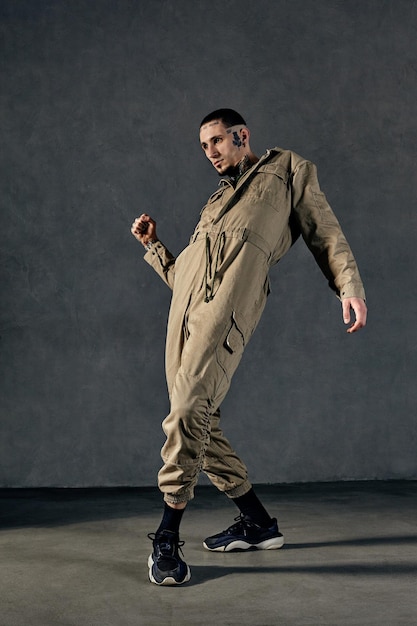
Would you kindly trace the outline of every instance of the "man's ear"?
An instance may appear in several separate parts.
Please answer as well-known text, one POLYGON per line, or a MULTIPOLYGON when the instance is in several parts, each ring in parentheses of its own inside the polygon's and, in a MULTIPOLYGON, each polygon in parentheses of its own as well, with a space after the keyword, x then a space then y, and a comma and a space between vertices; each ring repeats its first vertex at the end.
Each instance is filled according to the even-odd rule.
POLYGON ((248 128, 247 127, 243 127, 241 131, 241 139, 243 144, 246 144, 249 140, 250 136, 250 132, 248 128))

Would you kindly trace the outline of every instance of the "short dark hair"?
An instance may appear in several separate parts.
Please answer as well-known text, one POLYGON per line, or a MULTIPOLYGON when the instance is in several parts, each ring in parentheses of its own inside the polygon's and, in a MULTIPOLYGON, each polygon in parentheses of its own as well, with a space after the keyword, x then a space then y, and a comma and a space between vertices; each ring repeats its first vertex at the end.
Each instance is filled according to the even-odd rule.
POLYGON ((202 121, 200 125, 200 128, 209 122, 215 120, 219 120, 223 122, 224 126, 228 128, 237 125, 242 125, 246 126, 246 123, 242 116, 239 113, 232 109, 225 108, 221 108, 214 111, 206 116, 202 121))

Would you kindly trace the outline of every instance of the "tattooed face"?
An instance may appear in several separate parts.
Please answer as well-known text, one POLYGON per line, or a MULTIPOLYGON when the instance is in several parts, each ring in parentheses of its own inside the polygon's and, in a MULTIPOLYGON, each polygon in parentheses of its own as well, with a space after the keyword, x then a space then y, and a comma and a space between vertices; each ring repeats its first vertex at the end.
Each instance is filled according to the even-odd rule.
POLYGON ((220 175, 225 175, 230 174, 249 151, 248 141, 249 135, 248 129, 244 125, 239 125, 228 128, 219 120, 213 120, 200 128, 200 140, 201 146, 207 157, 220 175))

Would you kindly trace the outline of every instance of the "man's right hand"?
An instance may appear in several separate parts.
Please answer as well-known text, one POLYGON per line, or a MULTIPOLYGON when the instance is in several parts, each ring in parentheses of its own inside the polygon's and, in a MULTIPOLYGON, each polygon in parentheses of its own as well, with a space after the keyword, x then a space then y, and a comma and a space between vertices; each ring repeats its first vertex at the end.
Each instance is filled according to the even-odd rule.
POLYGON ((150 216, 146 214, 142 214, 140 217, 136 218, 131 227, 131 231, 134 237, 145 247, 151 241, 157 241, 156 228, 156 223, 150 216))

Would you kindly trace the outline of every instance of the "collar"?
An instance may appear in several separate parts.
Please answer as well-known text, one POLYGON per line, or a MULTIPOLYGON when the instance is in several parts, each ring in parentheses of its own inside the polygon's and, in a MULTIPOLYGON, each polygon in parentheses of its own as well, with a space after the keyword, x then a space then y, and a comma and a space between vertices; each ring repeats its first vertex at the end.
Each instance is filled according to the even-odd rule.
POLYGON ((235 188, 240 180, 247 172, 253 168, 255 168, 276 154, 280 151, 278 148, 274 148, 270 149, 267 149, 265 153, 261 157, 255 161, 250 161, 247 156, 239 162, 236 166, 236 173, 227 178, 223 178, 219 181, 218 186, 223 186, 227 185, 235 188))

